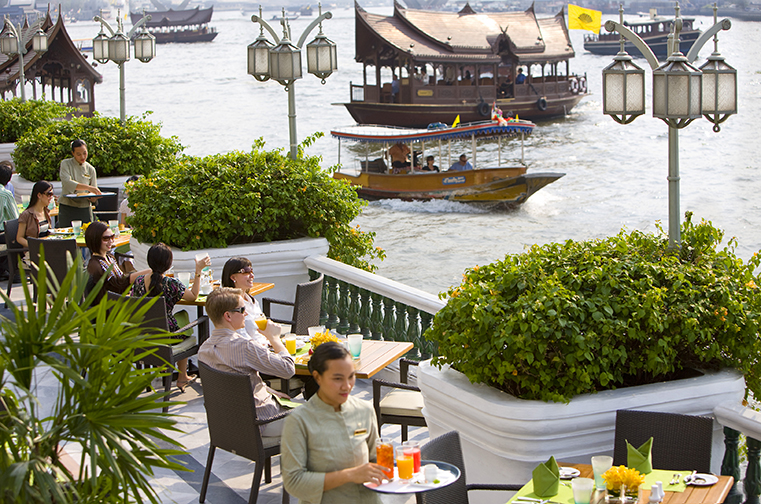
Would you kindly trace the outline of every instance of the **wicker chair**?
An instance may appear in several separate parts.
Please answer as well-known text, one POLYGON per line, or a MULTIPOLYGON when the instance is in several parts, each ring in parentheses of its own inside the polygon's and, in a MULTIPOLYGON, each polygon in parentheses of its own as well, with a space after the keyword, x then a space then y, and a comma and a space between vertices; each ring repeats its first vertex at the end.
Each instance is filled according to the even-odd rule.
POLYGON ((319 321, 321 306, 324 275, 320 274, 318 278, 310 282, 302 283, 297 285, 295 298, 294 302, 279 300, 271 298, 262 298, 262 310, 269 319, 271 304, 279 304, 293 306, 293 311, 292 320, 276 319, 271 320, 281 323, 291 324, 293 333, 299 335, 308 335, 308 327, 319 325, 319 321))
MULTIPOLYGON (((7 287, 7 296, 10 297, 13 281, 18 270, 18 259, 29 249, 21 246, 16 239, 18 231, 18 219, 13 219, 4 223, 6 247, 9 277, 7 287)), ((22 269, 20 273, 26 274, 26 271, 22 269)))
MULTIPOLYGON (((201 342, 194 336, 190 336, 175 344, 167 346, 163 345, 138 350, 137 353, 144 353, 149 350, 155 350, 151 354, 144 356, 140 362, 143 366, 175 368, 177 362, 197 354, 200 346, 205 339, 203 334, 208 334, 208 328, 209 320, 207 316, 203 316, 185 326, 178 329, 174 334, 180 334, 198 326, 201 342)), ((145 328, 156 328, 168 331, 168 323, 166 315, 166 307, 164 298, 160 297, 147 311, 141 326, 145 328)), ((109 291, 107 295, 109 300, 125 299, 131 302, 142 304, 147 303, 151 298, 140 298, 120 295, 109 291)), ((168 372, 163 378, 163 384, 167 394, 164 399, 166 405, 162 412, 168 412, 169 391, 171 391, 172 373, 168 372)))
POLYGON ((384 423, 396 424, 401 425, 401 440, 405 442, 408 438, 408 426, 427 426, 425 419, 422 414, 422 409, 424 404, 422 395, 419 388, 408 384, 408 371, 410 365, 417 366, 419 362, 403 358, 400 361, 400 383, 377 379, 373 379, 373 403, 377 418, 379 432, 384 423), (381 399, 382 386, 394 389, 381 399))
MULTIPOLYGON (((280 437, 261 437, 260 426, 287 416, 288 411, 267 419, 258 419, 254 402, 250 378, 247 374, 231 373, 217 370, 199 361, 199 371, 202 382, 210 441, 206 467, 199 499, 200 504, 205 501, 215 450, 219 448, 243 457, 255 462, 255 468, 249 500, 249 504, 257 503, 262 474, 264 470, 265 483, 271 483, 271 457, 280 454, 280 437)), ((283 504, 289 503, 289 496, 283 487, 283 504)))
POLYGON ((460 478, 449 486, 436 490, 416 494, 416 504, 469 504, 468 491, 475 490, 516 491, 521 489, 523 485, 503 484, 467 484, 465 468, 463 460, 459 432, 453 431, 431 440, 421 448, 421 459, 445 462, 457 466, 461 472, 460 478))
POLYGON ((652 455, 653 467, 658 469, 673 470, 691 469, 703 473, 710 473, 713 427, 713 419, 708 417, 659 412, 627 410, 617 410, 616 415, 614 453, 613 465, 627 465, 626 440, 636 448, 653 436, 652 455))
POLYGON ((46 240, 30 237, 28 238, 29 248, 29 259, 33 266, 33 274, 35 274, 39 265, 40 248, 44 246, 45 256, 45 261, 52 270, 59 284, 62 282, 68 272, 67 255, 75 260, 77 252, 77 244, 75 239, 60 240, 46 240))

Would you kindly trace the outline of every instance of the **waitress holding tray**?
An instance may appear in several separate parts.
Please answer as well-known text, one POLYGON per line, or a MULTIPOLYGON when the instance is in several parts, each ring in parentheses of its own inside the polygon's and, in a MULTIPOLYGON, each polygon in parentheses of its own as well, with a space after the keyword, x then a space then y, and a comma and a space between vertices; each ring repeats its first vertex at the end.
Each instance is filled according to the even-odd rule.
POLYGON ((70 227, 72 220, 80 220, 84 223, 93 221, 91 202, 95 202, 97 198, 70 198, 65 195, 77 192, 86 192, 96 194, 102 194, 97 185, 96 169, 87 162, 88 153, 86 143, 81 138, 71 142, 72 157, 61 161, 60 168, 60 177, 62 185, 62 193, 59 199, 59 206, 58 227, 70 227))

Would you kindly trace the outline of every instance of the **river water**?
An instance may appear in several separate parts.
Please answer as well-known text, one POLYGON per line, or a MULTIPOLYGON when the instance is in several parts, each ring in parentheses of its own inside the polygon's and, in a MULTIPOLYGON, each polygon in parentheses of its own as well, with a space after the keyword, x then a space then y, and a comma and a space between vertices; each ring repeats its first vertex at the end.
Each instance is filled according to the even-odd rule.
MULTIPOLYGON (((572 72, 587 74, 591 93, 568 116, 540 123, 526 143, 526 160, 531 170, 561 172, 567 175, 534 195, 519 209, 506 212, 484 212, 459 203, 386 201, 370 203, 356 222, 365 230, 377 232, 376 244, 386 249, 388 258, 379 265, 379 274, 436 294, 459 281, 465 268, 486 264, 532 245, 557 241, 601 238, 615 234, 622 228, 655 231, 656 220, 668 227, 668 129, 662 121, 651 117, 650 74, 648 70, 648 114, 623 127, 601 113, 601 71, 612 59, 583 52, 583 31, 570 32, 577 56, 571 62, 572 72)), ((125 65, 127 115, 139 115, 151 110, 150 120, 163 123, 163 135, 177 135, 189 154, 198 155, 249 149, 256 138, 264 137, 268 148, 288 148, 287 95, 276 82, 259 83, 246 73, 246 48, 259 34, 258 26, 250 21, 251 12, 215 12, 212 24, 220 33, 213 43, 158 45, 157 57, 146 65, 134 59, 125 65)), ((761 140, 752 132, 761 125, 761 36, 761 23, 734 21, 731 31, 720 33, 719 50, 738 71, 739 114, 728 119, 718 135, 707 120, 698 120, 680 132, 681 209, 711 221, 739 241, 738 254, 745 259, 761 248, 761 167, 761 140)), ((299 141, 318 130, 327 133, 307 151, 323 156, 325 168, 337 163, 337 141, 328 137, 330 129, 354 122, 344 107, 331 105, 349 99, 349 81, 362 82, 362 66, 354 61, 354 10, 340 7, 324 25, 324 33, 338 44, 339 70, 323 84, 309 73, 295 85, 299 141)), ((96 108, 104 115, 119 115, 118 69, 113 63, 97 66, 105 81, 95 89, 96 108)), ((69 24, 71 38, 91 38, 99 32, 96 23, 69 24)), ((296 40, 311 21, 310 17, 292 21, 292 35, 296 40)), ((479 161, 496 162, 496 144, 490 144, 479 161)), ((706 44, 695 66, 702 65, 714 45, 706 44)), ((697 26, 704 30, 712 25, 712 18, 698 17, 697 26)), ((517 149, 503 146, 502 158, 519 155, 517 149)), ((367 9, 388 16, 390 7, 367 9)), ((351 152, 344 148, 341 159, 346 164, 351 152)), ((644 59, 637 62, 647 69, 644 59)))

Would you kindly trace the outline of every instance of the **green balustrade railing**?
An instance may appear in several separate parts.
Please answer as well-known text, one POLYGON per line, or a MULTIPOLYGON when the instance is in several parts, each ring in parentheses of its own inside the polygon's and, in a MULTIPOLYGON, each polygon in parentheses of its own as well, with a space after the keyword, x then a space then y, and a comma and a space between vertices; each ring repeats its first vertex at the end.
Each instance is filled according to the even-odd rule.
POLYGON ((714 415, 716 419, 723 427, 725 451, 721 466, 721 474, 734 477, 735 483, 727 496, 724 500, 724 504, 759 504, 761 493, 761 441, 757 440, 761 437, 761 412, 737 404, 725 403, 714 408, 714 415), (741 433, 745 435, 746 457, 747 465, 744 478, 741 474, 740 457, 741 433), (738 484, 741 480, 744 493, 739 490, 738 484))
POLYGON ((425 331, 431 326, 435 312, 445 304, 436 296, 322 257, 305 259, 311 278, 316 278, 321 272, 325 275, 321 316, 321 323, 343 334, 360 333, 369 339, 412 342, 415 348, 407 356, 414 359, 425 359, 437 354, 436 344, 423 338, 425 331))

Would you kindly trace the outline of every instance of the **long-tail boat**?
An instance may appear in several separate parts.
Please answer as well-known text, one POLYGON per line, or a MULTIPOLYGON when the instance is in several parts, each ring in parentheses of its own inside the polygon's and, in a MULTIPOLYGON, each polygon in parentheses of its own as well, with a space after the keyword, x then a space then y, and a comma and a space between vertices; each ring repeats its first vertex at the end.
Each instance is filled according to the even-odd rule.
MULTIPOLYGON (((218 34, 215 28, 209 26, 213 11, 213 6, 203 10, 197 7, 192 9, 156 11, 146 12, 151 16, 151 20, 146 23, 146 27, 150 33, 156 37, 156 43, 183 43, 206 42, 212 41, 218 34)), ((143 12, 130 12, 133 25, 139 22, 143 16, 143 12)))
POLYGON ((563 173, 527 173, 527 168, 523 160, 523 145, 521 145, 521 162, 503 168, 501 157, 501 139, 505 137, 524 137, 532 132, 535 127, 533 123, 523 120, 497 118, 493 120, 448 127, 444 125, 432 125, 427 129, 411 129, 385 126, 357 125, 331 131, 331 135, 339 140, 339 166, 342 141, 381 145, 385 152, 387 147, 397 144, 419 144, 421 162, 427 154, 438 153, 437 159, 451 161, 451 140, 471 139, 472 169, 461 171, 445 170, 448 165, 439 172, 416 169, 415 155, 406 173, 393 173, 384 158, 369 159, 370 148, 366 149, 366 157, 355 174, 340 170, 334 173, 334 178, 346 180, 356 187, 360 197, 370 200, 386 199, 419 200, 446 200, 474 204, 492 209, 512 208, 524 202, 536 191, 562 177, 563 173), (497 167, 479 166, 476 143, 479 138, 499 138, 497 167))

